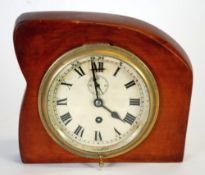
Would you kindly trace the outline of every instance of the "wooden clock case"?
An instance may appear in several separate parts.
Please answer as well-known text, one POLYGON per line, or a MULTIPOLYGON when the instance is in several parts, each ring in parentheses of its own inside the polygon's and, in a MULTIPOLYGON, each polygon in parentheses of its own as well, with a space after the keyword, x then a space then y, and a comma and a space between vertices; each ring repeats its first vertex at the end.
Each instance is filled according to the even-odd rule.
POLYGON ((107 14, 75 12, 39 12, 37 13, 26 13, 22 15, 17 19, 14 33, 14 44, 17 58, 23 74, 27 83, 26 91, 24 97, 20 114, 19 131, 19 141, 21 158, 24 163, 46 163, 69 162, 97 162, 100 160, 80 157, 71 153, 66 151, 53 141, 46 131, 41 122, 38 110, 38 91, 42 78, 49 67, 60 55, 74 48, 85 44, 94 43, 108 43, 128 50, 137 55, 149 68, 152 72, 157 82, 160 96, 160 104, 158 117, 155 125, 148 137, 142 143, 132 150, 123 155, 105 160, 108 162, 177 162, 183 160, 184 146, 192 88, 192 69, 191 64, 187 56, 180 46, 172 39, 167 35, 158 29, 142 21, 127 17, 107 14))

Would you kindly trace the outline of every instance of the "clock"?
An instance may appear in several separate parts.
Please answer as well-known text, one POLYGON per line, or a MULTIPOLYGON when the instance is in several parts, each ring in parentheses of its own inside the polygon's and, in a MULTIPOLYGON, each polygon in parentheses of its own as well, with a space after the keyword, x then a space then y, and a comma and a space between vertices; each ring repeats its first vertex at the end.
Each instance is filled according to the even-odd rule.
POLYGON ((27 86, 21 110, 19 128, 19 136, 20 150, 22 161, 26 163, 73 162, 99 162, 101 166, 104 161, 108 162, 171 161, 181 161, 183 157, 186 130, 192 86, 192 71, 191 64, 185 53, 175 41, 155 27, 135 19, 115 15, 77 12, 39 12, 37 13, 27 13, 20 16, 17 20, 14 32, 14 44, 18 61, 27 82, 27 86))
POLYGON ((65 53, 56 60, 50 67, 42 80, 39 92, 39 109, 42 122, 50 135, 55 141, 65 149, 82 156, 94 158, 105 157, 111 157, 122 154, 131 149, 141 142, 148 134, 156 121, 159 103, 158 91, 156 82, 151 72, 140 59, 128 51, 118 47, 107 44, 88 44, 71 50, 65 53))

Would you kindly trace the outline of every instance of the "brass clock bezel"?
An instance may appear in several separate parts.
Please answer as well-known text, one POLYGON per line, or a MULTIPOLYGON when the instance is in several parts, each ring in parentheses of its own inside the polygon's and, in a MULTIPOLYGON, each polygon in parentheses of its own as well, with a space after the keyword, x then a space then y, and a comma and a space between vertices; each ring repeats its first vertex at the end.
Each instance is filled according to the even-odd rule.
POLYGON ((109 158, 117 156, 125 153, 136 147, 138 145, 147 137, 154 125, 156 121, 158 113, 159 107, 159 94, 157 84, 155 79, 153 75, 147 66, 142 62, 140 58, 128 51, 122 48, 115 46, 107 44, 100 44, 87 44, 73 49, 65 53, 56 60, 49 68, 42 79, 38 94, 38 108, 40 116, 42 122, 44 127, 53 140, 63 148, 68 151, 76 154, 83 157, 94 158, 99 159, 99 157, 105 158, 109 158), (52 82, 58 73, 65 67, 67 62, 78 57, 92 55, 97 54, 112 56, 116 58, 125 62, 134 68, 140 75, 143 79, 145 83, 149 93, 150 102, 150 106, 148 119, 141 132, 132 140, 127 139, 127 145, 120 148, 111 151, 103 152, 92 152, 86 151, 82 149, 77 148, 70 144, 65 141, 64 136, 61 131, 56 130, 52 124, 49 117, 47 107, 47 99, 50 86, 52 82))

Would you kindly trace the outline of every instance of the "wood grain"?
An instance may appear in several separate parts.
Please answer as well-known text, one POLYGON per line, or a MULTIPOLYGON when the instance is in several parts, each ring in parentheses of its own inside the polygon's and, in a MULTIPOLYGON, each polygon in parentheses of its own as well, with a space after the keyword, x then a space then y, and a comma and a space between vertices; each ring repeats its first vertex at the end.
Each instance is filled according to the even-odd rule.
POLYGON ((27 13, 20 16, 17 20, 14 32, 14 44, 17 58, 23 74, 26 80, 27 85, 21 109, 19 125, 19 141, 21 158, 24 163, 86 162, 97 162, 99 160, 83 158, 66 151, 54 142, 45 130, 41 122, 38 110, 38 91, 42 78, 49 67, 60 55, 69 50, 87 43, 107 43, 127 49, 137 55, 150 69, 154 75, 159 88, 160 98, 160 107, 157 121, 150 135, 138 146, 131 151, 123 155, 105 160, 108 162, 169 162, 182 161, 184 151, 185 139, 192 88, 192 69, 191 64, 186 54, 180 46, 172 39, 167 35, 158 29, 144 22, 131 18, 115 15, 92 13, 68 12, 40 12, 36 13, 27 13))

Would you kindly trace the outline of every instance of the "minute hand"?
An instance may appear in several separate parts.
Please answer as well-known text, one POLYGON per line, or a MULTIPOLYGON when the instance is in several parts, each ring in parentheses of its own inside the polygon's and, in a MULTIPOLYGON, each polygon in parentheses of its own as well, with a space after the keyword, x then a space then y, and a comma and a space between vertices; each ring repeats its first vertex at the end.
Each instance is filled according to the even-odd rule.
POLYGON ((96 98, 99 99, 99 96, 97 88, 98 84, 96 79, 95 72, 93 64, 93 60, 91 58, 91 62, 92 72, 94 85, 96 94, 96 98))

